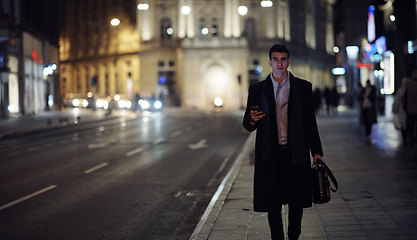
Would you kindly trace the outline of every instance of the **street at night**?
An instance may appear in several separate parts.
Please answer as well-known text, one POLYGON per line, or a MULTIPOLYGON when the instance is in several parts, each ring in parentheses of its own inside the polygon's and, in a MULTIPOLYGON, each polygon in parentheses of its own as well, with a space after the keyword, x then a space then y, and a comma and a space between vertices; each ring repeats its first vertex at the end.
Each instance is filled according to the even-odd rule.
POLYGON ((178 110, 167 113, 145 113, 134 119, 118 118, 85 124, 73 125, 48 131, 1 140, 0 183, 0 239, 189 239, 200 217, 248 135, 241 126, 241 112, 189 112, 178 110), (31 194, 36 194, 27 199, 31 194))

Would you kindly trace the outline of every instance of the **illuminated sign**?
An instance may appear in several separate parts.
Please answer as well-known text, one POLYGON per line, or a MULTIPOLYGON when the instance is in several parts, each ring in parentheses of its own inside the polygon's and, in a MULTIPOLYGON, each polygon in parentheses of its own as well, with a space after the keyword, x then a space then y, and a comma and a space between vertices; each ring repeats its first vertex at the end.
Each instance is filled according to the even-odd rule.
POLYGON ((382 54, 387 51, 386 44, 386 38, 383 36, 382 36, 376 40, 374 44, 367 43, 365 46, 365 50, 367 57, 369 57, 377 53, 382 54))
POLYGON ((32 52, 32 57, 34 62, 41 64, 45 63, 44 62, 43 60, 39 59, 39 53, 35 50, 37 49, 33 49, 32 52))
POLYGON ((332 69, 332 74, 335 75, 344 75, 346 71, 343 67, 337 67, 332 69))
POLYGON ((368 38, 368 42, 370 42, 374 41, 376 37, 375 22, 375 18, 374 14, 375 6, 371 5, 368 9, 368 20, 367 24, 368 26, 368 33, 367 31, 368 38))

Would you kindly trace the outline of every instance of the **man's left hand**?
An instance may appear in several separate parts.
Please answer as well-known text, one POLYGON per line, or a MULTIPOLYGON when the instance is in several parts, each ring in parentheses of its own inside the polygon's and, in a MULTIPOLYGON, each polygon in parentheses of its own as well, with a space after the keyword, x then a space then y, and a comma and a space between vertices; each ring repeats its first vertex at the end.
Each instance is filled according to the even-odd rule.
POLYGON ((313 163, 315 165, 317 165, 317 159, 323 160, 322 159, 322 158, 320 154, 314 154, 314 158, 313 163))

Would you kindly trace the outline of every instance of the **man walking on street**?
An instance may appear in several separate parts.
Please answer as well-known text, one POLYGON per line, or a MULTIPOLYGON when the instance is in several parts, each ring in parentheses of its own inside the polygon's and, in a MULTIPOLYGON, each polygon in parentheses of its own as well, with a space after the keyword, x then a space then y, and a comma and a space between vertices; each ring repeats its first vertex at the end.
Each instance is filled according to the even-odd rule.
POLYGON ((243 124, 246 130, 251 131, 257 130, 255 148, 254 199, 254 211, 261 212, 268 212, 268 219, 272 240, 285 239, 281 216, 282 204, 289 204, 289 225, 288 230, 289 240, 298 239, 301 232, 301 224, 304 207, 312 207, 310 180, 311 163, 310 154, 314 157, 314 162, 323 155, 321 143, 317 126, 312 95, 312 84, 305 80, 295 77, 287 70, 290 63, 290 55, 285 45, 277 44, 271 47, 269 54, 269 61, 272 71, 266 79, 250 86, 246 110, 244 115, 243 124))

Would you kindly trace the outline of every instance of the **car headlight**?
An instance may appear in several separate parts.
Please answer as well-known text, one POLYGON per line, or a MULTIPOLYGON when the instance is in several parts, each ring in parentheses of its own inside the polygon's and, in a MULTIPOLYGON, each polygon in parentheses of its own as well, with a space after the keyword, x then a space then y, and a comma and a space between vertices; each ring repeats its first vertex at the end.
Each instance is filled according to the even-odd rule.
POLYGON ((126 108, 129 109, 132 107, 132 102, 130 101, 126 101, 126 108))
POLYGON ((87 107, 88 105, 88 101, 84 99, 83 102, 83 107, 87 107))
POLYGON ((126 102, 124 100, 120 100, 118 103, 119 107, 121 108, 125 108, 126 106, 126 102))
POLYGON ((147 101, 143 101, 141 105, 143 109, 149 109, 150 107, 150 103, 147 101))
POLYGON ((156 109, 160 109, 162 107, 162 103, 160 101, 156 101, 154 104, 154 108, 156 109))
POLYGON ((105 101, 104 101, 103 105, 103 109, 108 109, 109 107, 109 102, 105 101))
POLYGON ((77 99, 73 99, 72 104, 74 107, 78 107, 80 103, 81 102, 77 99))

